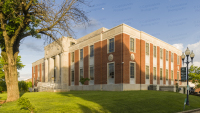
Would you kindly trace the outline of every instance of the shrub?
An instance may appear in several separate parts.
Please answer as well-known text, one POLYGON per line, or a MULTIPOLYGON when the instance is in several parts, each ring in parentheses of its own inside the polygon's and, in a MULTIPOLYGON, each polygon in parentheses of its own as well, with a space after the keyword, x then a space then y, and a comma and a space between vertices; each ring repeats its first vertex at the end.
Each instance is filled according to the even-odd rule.
POLYGON ((29 98, 21 97, 18 101, 18 105, 21 106, 21 109, 28 110, 32 113, 35 113, 36 112, 35 108, 30 102, 28 99, 29 98))
POLYGON ((82 86, 87 80, 89 81, 91 79, 87 78, 81 78, 79 82, 81 82, 82 86))
POLYGON ((28 91, 28 84, 24 81, 20 81, 18 82, 19 90, 20 91, 24 91, 24 92, 28 91))

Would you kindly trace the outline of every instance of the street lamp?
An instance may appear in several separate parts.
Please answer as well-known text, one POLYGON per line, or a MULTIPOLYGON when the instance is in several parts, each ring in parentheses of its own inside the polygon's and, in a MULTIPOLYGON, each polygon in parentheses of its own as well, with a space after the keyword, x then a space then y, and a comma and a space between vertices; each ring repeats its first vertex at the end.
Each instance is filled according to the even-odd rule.
POLYGON ((185 52, 185 55, 184 55, 184 52, 182 53, 181 58, 182 58, 182 61, 184 66, 184 63, 186 63, 187 64, 187 101, 186 101, 186 105, 189 105, 189 94, 188 94, 190 92, 188 91, 189 89, 188 88, 190 87, 188 86, 188 65, 190 62, 188 61, 189 54, 191 58, 191 61, 193 63, 193 58, 194 58, 195 54, 193 53, 193 51, 191 52, 191 54, 190 54, 190 51, 187 46, 187 48, 185 52), (184 62, 185 56, 186 55, 187 59, 186 62, 184 62))

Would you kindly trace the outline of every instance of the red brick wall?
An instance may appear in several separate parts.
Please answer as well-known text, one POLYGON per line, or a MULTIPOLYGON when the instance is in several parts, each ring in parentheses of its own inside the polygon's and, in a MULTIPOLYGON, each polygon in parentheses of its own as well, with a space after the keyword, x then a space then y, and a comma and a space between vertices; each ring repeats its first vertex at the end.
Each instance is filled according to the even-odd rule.
POLYGON ((95 69, 94 74, 94 84, 107 84, 107 68, 106 70, 107 65, 106 60, 107 62, 107 41, 105 40, 103 41, 101 43, 101 41, 94 43, 94 71, 95 69))
MULTIPOLYGON (((123 34, 123 61, 121 61, 125 63, 123 64, 119 63, 119 66, 123 66, 123 83, 128 83, 126 84, 130 83, 130 69, 129 71, 130 67, 129 64, 130 66, 131 57, 130 59, 131 53, 132 53, 134 52, 130 52, 130 36, 126 34, 123 34)), ((120 53, 122 52, 120 51, 119 51, 120 53)))
POLYGON ((141 50, 140 52, 140 46, 141 40, 140 39, 136 39, 135 37, 136 43, 135 42, 136 46, 134 47, 136 47, 135 51, 137 52, 134 52, 136 53, 130 52, 134 54, 135 58, 135 60, 134 60, 136 63, 136 84, 140 84, 140 78, 141 70, 140 72, 141 64, 141 60, 140 62, 141 58, 140 56, 141 52, 140 54, 141 50))
MULTIPOLYGON (((69 58, 68 62, 69 64, 69 86, 71 86, 71 53, 68 54, 69 58)), ((61 68, 60 67, 60 69, 61 69, 61 68)))
POLYGON ((153 44, 150 43, 150 84, 153 84, 153 44))
POLYGON ((75 85, 79 85, 79 50, 75 50, 75 85))
MULTIPOLYGON (((89 59, 89 52, 88 54, 89 47, 88 46, 84 47, 84 51, 83 49, 84 53, 83 56, 84 54, 83 58, 84 56, 84 64, 83 62, 84 66, 84 78, 89 78, 88 70, 89 68, 89 63, 88 65, 89 59)), ((88 85, 89 83, 87 80, 84 85, 88 85)))
MULTIPOLYGON (((166 51, 167 50, 163 49, 163 84, 166 84, 166 51)), ((169 71, 168 70, 168 72, 169 72, 169 71)))
POLYGON ((160 84, 160 48, 161 47, 157 46, 157 84, 160 84))
POLYGON ((32 67, 32 88, 34 84, 34 72, 33 74, 34 70, 34 67, 32 67))
MULTIPOLYGON (((168 55, 169 53, 168 58, 169 56, 168 60, 169 64, 169 69, 170 77, 171 79, 171 51, 168 51, 168 55)), ((173 82, 175 79, 175 72, 173 70, 173 75, 174 79, 173 82)), ((174 81, 173 83, 175 83, 174 81)), ((170 83, 171 85, 171 82, 170 83)), ((172 83, 172 85, 173 85, 173 84, 172 83)))

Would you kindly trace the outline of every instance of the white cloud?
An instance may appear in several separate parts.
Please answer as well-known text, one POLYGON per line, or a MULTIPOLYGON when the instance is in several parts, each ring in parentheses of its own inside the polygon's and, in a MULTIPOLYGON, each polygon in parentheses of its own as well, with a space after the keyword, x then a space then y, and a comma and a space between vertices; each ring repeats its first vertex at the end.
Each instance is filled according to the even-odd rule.
MULTIPOLYGON (((179 49, 184 52, 185 52, 186 48, 188 47, 190 51, 194 51, 192 52, 196 55, 195 56, 193 60, 194 62, 192 63, 196 66, 199 66, 200 68, 200 58, 199 60, 200 56, 200 48, 199 50, 200 44, 200 40, 199 42, 192 44, 188 44, 188 45, 184 47, 182 43, 177 44, 173 44, 173 46, 177 48, 178 49, 179 49)), ((191 60, 189 57, 189 62, 191 60)), ((190 62, 189 67, 191 64, 190 62)), ((184 65, 186 65, 185 63, 184 65)))
POLYGON ((20 72, 20 77, 18 78, 19 82, 21 80, 26 80, 32 78, 32 74, 31 73, 27 74, 21 74, 20 72))
POLYGON ((183 51, 183 47, 184 49, 183 44, 179 43, 180 44, 175 44, 171 45, 173 46, 182 51, 183 51))

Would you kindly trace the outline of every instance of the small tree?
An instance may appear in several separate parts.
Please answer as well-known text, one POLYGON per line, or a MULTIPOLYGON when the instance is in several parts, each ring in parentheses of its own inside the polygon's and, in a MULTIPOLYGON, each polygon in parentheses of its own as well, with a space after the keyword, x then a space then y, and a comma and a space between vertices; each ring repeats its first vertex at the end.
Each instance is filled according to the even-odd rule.
POLYGON ((191 82, 194 83, 195 83, 196 87, 196 88, 200 88, 200 67, 192 65, 190 67, 188 77, 189 75, 189 80, 193 81, 191 82), (196 84, 197 84, 197 85, 196 86, 196 84))

